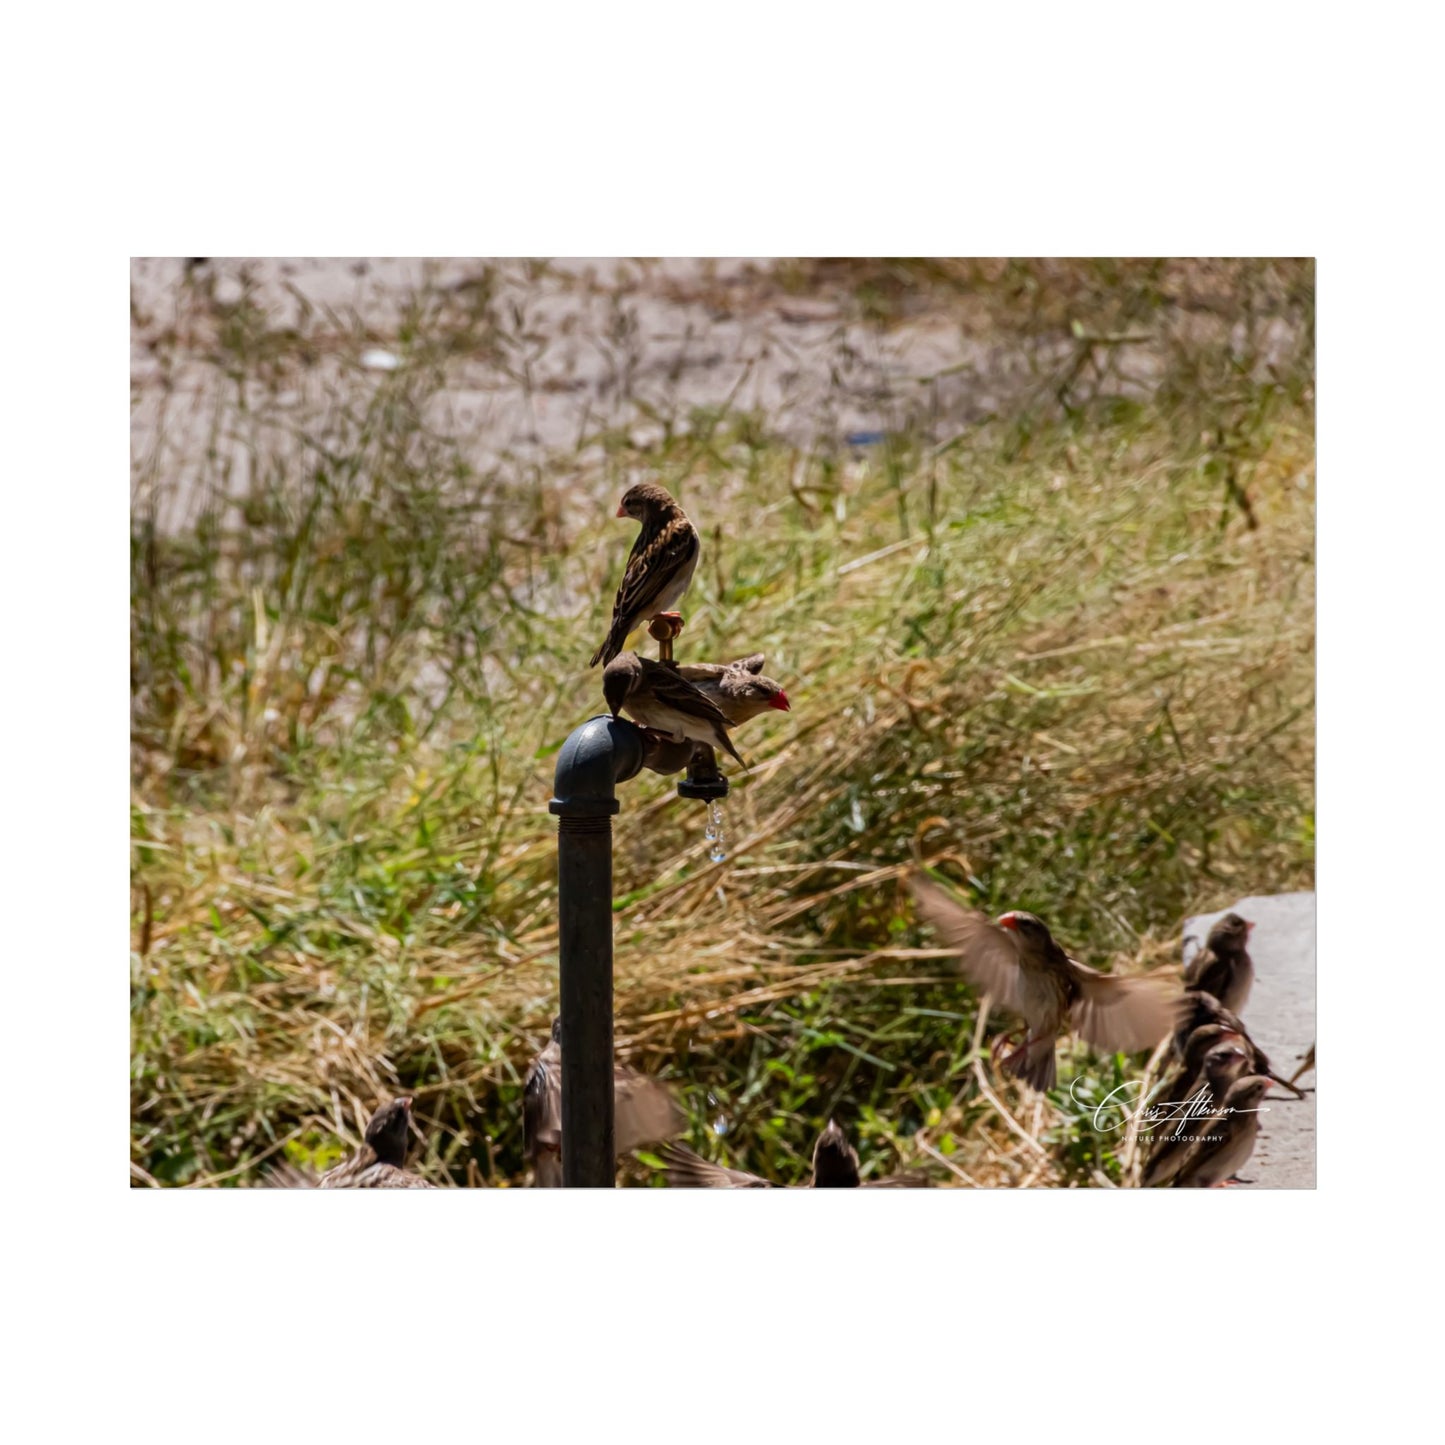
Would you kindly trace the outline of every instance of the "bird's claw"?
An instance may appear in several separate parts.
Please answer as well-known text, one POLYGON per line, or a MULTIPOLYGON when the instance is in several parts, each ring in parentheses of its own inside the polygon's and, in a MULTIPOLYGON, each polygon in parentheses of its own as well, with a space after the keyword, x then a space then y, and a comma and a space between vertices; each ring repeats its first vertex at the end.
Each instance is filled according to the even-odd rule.
POLYGON ((1001 1063, 1005 1066, 1020 1054, 1026 1051, 1028 1042, 1026 1030, 1017 1028, 1003 1034, 996 1036, 990 1047, 990 1055, 995 1068, 999 1067, 1001 1063), (1001 1061, 1000 1054, 1005 1047, 1014 1043, 1023 1034, 1025 1042, 1001 1061))

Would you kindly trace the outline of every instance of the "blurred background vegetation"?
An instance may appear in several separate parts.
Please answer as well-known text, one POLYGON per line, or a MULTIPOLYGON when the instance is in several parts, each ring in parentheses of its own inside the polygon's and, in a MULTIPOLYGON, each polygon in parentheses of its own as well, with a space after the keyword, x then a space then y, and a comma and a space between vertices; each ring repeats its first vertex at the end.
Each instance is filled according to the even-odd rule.
POLYGON ((1141 1061, 1064 1052, 1060 1091, 1040 1101, 995 1074, 972 991, 949 976, 913 917, 900 874, 922 860, 987 909, 1032 908, 1084 962, 1125 970, 1177 968, 1180 920, 1247 894, 1313 886, 1314 273, 1309 261, 791 261, 740 263, 239 262, 197 259, 132 265, 132 1181, 146 1185, 253 1185, 280 1159, 320 1169, 351 1148, 381 1098, 413 1092, 428 1144, 419 1166, 439 1184, 522 1183, 520 1081, 557 1008, 554 823, 546 809, 557 747, 601 702, 599 674, 588 670, 634 530, 612 515, 627 484, 653 478, 677 493, 705 539, 678 657, 719 661, 761 649, 794 704, 737 734, 750 767, 727 800, 728 858, 709 861, 704 812, 651 773, 627 785, 616 835, 617 1029, 620 1055, 674 1084, 701 1152, 787 1182, 805 1177, 815 1134, 836 1113, 873 1173, 920 1168, 941 1184, 1104 1184, 1120 1180, 1119 1144, 1071 1100, 1138 1073, 1141 1061))

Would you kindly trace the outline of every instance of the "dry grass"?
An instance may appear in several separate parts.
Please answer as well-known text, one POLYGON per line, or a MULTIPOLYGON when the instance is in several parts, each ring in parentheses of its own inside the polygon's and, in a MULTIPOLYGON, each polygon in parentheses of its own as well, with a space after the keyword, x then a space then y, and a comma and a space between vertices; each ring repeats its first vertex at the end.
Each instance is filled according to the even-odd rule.
MULTIPOLYGON (((941 1183, 1114 1183, 1124 1141, 1098 1136, 1067 1090, 1098 1097, 1144 1063, 1077 1055, 1056 1098, 1035 1100, 993 1074, 978 1005, 914 924, 899 877, 919 859, 989 906, 1034 908, 1088 961, 1127 968, 1172 967, 1180 918, 1245 893, 1311 886, 1313 853, 1313 416, 1308 267, 1270 267, 1254 290, 1229 268, 1209 305, 1293 317, 1294 350, 1268 367, 1239 340, 1199 340, 1159 277, 1125 267, 1112 289, 1091 272, 1110 326, 1147 313, 1171 339, 1147 400, 1110 393, 1106 361, 1066 359, 1025 406, 947 438, 906 430, 869 449, 796 449, 764 415, 680 415, 645 445, 610 432, 542 472, 477 476, 431 419, 445 370, 414 366, 335 394, 297 443, 270 447, 245 388, 299 341, 239 334, 216 355, 239 380, 216 424, 252 447, 245 504, 227 505, 218 474, 193 525, 172 534, 151 522, 173 476, 145 465, 133 525, 133 1178, 167 1184, 253 1183, 270 1157, 325 1165, 384 1094, 413 1091, 429 1138, 425 1169, 460 1184, 521 1182, 519 1075, 544 1036, 557 996, 551 759, 570 728, 601 706, 597 676, 586 670, 630 535, 603 505, 637 467, 676 488, 705 536, 680 656, 722 658, 761 648, 795 703, 791 715, 750 723, 738 739, 751 767, 728 799, 729 858, 708 862, 701 811, 652 774, 627 786, 616 841, 617 1036, 630 1061, 674 1079, 705 1150, 784 1180, 801 1174, 821 1120, 838 1111, 872 1169, 925 1168, 941 1183)), ((1023 345, 1067 317, 1069 288, 1046 267, 970 297, 1023 345)), ((958 281, 898 264, 904 316, 958 281)), ((815 270, 782 277, 783 290, 853 283, 815 270)), ((446 317, 428 343, 447 354, 446 317)))

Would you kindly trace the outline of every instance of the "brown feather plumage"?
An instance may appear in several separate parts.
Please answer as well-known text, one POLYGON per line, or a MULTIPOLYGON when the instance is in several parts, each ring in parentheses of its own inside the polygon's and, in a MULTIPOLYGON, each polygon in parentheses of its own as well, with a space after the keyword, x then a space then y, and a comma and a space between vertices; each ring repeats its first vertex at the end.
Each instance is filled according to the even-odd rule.
MULTIPOLYGON (((524 1149, 533 1168, 535 1187, 562 1187, 561 1147, 562 1143, 562 1061, 561 1018, 554 1020, 551 1038, 529 1068, 524 1081, 523 1100, 524 1149)), ((614 1121, 616 1149, 620 1155, 680 1131, 686 1121, 667 1087, 624 1065, 614 1068, 614 1121)))
POLYGON ((1155 1047, 1172 1029, 1180 1005, 1155 980, 1105 975, 1072 959, 1055 941, 1046 926, 1032 914, 1014 910, 993 921, 977 910, 967 909, 930 881, 915 874, 909 885, 924 917, 956 952, 959 970, 997 1002, 1022 1016, 1028 1028, 1024 1044, 1005 1059, 1004 1069, 1042 1093, 1056 1083, 1055 1041, 1070 1026, 1085 1042, 1107 1051, 1138 1052, 1155 1047))
POLYGON ((588 665, 609 664, 621 651, 630 632, 643 622, 673 608, 688 589, 702 548, 695 528, 674 498, 661 487, 641 483, 625 492, 618 514, 632 516, 642 523, 616 594, 609 632, 588 665))

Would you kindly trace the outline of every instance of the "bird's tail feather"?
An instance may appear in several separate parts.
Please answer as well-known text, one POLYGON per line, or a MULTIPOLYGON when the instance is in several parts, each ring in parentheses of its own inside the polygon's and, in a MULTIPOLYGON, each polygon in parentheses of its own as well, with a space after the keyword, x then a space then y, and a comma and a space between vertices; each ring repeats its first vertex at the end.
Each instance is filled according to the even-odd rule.
POLYGON ((1046 1036, 1030 1041, 1026 1046, 1009 1055, 1004 1064, 1005 1071, 1020 1079, 1042 1094, 1055 1087, 1057 1081, 1055 1051, 1055 1039, 1051 1036, 1046 1036))
POLYGON ((611 663, 620 653, 631 629, 625 625, 626 619, 614 617, 608 633, 603 643, 593 655, 589 663, 589 667, 594 667, 600 662, 605 666, 611 663))

